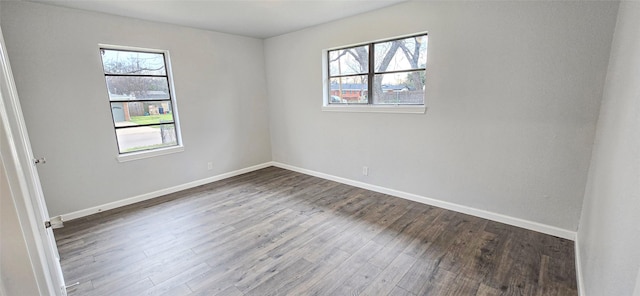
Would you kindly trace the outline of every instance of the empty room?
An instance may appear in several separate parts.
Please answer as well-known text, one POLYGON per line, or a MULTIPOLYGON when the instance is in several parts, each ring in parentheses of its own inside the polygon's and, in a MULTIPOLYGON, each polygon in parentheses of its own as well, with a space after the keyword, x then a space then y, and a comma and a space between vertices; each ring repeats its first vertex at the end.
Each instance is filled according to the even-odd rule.
POLYGON ((640 295, 640 1, 305 1, 301 0, 199 1, 160 0, 132 1, 3 0, 0 4, 0 167, 0 296, 35 295, 640 295))

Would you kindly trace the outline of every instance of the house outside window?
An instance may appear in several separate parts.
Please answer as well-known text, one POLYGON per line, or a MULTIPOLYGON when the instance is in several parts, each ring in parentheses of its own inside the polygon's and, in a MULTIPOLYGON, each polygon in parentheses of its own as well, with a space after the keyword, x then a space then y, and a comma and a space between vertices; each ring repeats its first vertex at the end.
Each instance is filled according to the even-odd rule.
POLYGON ((352 46, 328 50, 326 53, 327 81, 325 93, 326 97, 324 106, 333 107, 390 106, 421 107, 424 111, 426 78, 427 48, 427 33, 413 35, 352 46))
POLYGON ((161 154, 156 151, 173 152, 174 148, 182 148, 175 100, 167 51, 113 46, 102 46, 100 50, 118 150, 121 160, 129 160, 131 155, 146 157, 161 154))

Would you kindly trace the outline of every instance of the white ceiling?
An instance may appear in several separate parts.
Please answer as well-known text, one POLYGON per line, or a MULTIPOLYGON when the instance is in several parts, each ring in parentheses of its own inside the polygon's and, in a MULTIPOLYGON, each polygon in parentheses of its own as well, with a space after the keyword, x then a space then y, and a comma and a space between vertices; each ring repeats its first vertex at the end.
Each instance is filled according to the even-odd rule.
POLYGON ((259 38, 266 38, 276 36, 301 29, 392 5, 407 0, 318 0, 314 1, 302 0, 155 0, 26 0, 28 1, 130 17, 216 31, 259 38))

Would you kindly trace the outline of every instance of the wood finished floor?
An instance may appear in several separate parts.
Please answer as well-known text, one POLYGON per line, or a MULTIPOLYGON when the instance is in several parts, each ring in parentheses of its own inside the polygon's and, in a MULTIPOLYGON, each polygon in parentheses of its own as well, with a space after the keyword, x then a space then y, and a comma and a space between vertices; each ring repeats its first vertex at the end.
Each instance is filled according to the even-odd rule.
POLYGON ((577 295, 573 242, 531 231, 273 167, 264 169, 140 203, 67 222, 64 227, 55 231, 66 282, 80 284, 69 289, 69 295, 397 295, 577 295))

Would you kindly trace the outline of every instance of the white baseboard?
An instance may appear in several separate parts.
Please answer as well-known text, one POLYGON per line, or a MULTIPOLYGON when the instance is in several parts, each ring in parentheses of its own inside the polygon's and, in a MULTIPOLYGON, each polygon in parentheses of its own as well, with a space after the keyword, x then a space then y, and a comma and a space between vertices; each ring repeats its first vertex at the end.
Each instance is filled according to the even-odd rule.
POLYGON ((310 170, 297 167, 277 162, 272 162, 272 165, 277 167, 341 183, 369 190, 386 194, 446 209, 490 220, 515 226, 555 236, 574 241, 576 237, 576 232, 536 222, 526 220, 475 208, 413 194, 366 183, 310 170))
POLYGON ((575 255, 575 265, 576 275, 578 294, 580 296, 586 296, 584 285, 582 270, 581 262, 580 247, 579 249, 580 242, 579 237, 577 232, 576 231, 575 241, 574 239, 575 255))
POLYGON ((203 179, 171 187, 140 195, 93 207, 81 210, 55 217, 51 219, 62 218, 62 221, 69 221, 104 211, 132 204, 142 201, 147 200, 183 190, 195 187, 217 181, 257 170, 272 166, 273 162, 268 162, 218 175, 203 179))
POLYGON ((77 211, 52 218, 62 218, 63 221, 68 221, 104 211, 128 205, 172 193, 202 185, 246 173, 271 166, 274 166, 293 171, 365 189, 390 195, 462 213, 535 231, 571 240, 576 241, 576 232, 522 219, 465 206, 392 189, 327 174, 272 161, 203 179, 148 193, 132 197, 90 208, 77 211))

